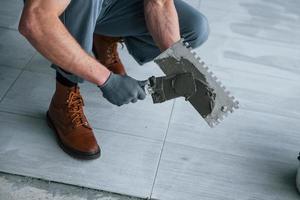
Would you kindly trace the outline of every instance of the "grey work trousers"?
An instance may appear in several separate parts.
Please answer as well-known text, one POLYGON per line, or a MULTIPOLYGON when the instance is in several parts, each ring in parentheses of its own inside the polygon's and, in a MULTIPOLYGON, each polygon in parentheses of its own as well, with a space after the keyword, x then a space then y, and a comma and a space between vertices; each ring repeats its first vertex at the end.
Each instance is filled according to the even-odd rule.
MULTIPOLYGON (((146 26, 143 5, 144 0, 72 0, 70 4, 60 18, 68 30, 86 52, 91 54, 93 42, 93 33, 108 36, 122 37, 129 52, 139 64, 143 64, 152 60, 161 53, 160 51, 154 42, 146 26)), ((197 10, 181 0, 174 0, 179 18, 181 37, 194 48, 199 46, 207 40, 209 32, 209 26, 206 18, 197 10)), ((75 75, 69 73, 61 69, 60 67, 53 64, 52 67, 55 69, 66 78, 73 82, 83 82, 83 79, 75 75)))

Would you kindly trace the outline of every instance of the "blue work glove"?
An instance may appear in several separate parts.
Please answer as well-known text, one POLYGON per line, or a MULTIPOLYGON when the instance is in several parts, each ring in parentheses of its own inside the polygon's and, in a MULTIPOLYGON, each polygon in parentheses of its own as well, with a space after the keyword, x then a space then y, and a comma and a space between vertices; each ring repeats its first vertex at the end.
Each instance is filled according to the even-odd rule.
POLYGON ((120 75, 112 73, 111 73, 109 77, 106 82, 102 85, 98 86, 101 90, 103 94, 104 99, 105 98, 111 103, 118 106, 123 106, 121 105, 127 104, 131 102, 134 103, 138 101, 139 100, 144 100, 146 97, 145 86, 147 83, 147 81, 138 81, 135 79, 127 75, 120 75))

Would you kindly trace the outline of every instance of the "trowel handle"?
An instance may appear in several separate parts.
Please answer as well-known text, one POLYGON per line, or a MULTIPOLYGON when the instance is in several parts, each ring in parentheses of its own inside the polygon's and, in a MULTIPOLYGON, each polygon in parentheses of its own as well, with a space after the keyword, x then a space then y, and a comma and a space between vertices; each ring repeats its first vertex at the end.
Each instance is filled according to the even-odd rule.
POLYGON ((179 97, 184 97, 188 99, 195 94, 196 90, 196 86, 194 78, 192 73, 181 73, 172 75, 167 76, 155 77, 154 76, 150 77, 147 81, 144 81, 141 87, 143 86, 146 92, 151 95, 154 103, 159 103, 179 97))
POLYGON ((151 90, 150 80, 151 76, 149 79, 141 81, 138 81, 138 83, 142 89, 146 92, 147 95, 152 93, 150 92, 151 90))

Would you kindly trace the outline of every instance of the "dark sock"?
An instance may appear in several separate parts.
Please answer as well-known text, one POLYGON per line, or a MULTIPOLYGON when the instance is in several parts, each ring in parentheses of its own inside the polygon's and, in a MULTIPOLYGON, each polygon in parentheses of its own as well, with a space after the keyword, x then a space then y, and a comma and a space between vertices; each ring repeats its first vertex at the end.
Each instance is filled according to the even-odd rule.
POLYGON ((72 87, 77 86, 77 83, 75 83, 69 80, 63 76, 58 72, 56 72, 56 80, 63 85, 68 87, 72 87))

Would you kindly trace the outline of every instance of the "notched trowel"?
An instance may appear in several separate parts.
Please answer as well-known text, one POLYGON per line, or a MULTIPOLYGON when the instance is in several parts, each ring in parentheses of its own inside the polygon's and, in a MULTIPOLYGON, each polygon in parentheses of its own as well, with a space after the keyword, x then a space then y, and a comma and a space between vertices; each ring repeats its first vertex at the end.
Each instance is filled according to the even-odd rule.
POLYGON ((148 90, 152 97, 154 103, 161 103, 165 101, 179 97, 185 97, 186 100, 189 101, 205 120, 211 128, 219 123, 229 112, 233 112, 233 110, 238 108, 238 101, 236 101, 234 97, 229 94, 213 74, 214 73, 208 71, 208 67, 206 65, 195 53, 191 52, 191 48, 186 47, 189 45, 183 44, 183 40, 176 43, 170 48, 165 51, 154 60, 166 75, 165 77, 153 77, 149 78, 148 90))

